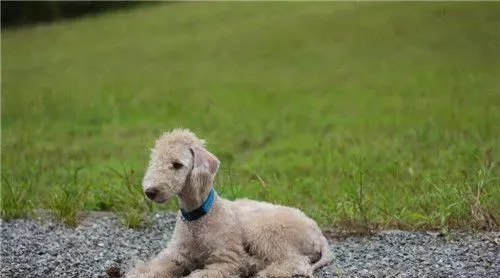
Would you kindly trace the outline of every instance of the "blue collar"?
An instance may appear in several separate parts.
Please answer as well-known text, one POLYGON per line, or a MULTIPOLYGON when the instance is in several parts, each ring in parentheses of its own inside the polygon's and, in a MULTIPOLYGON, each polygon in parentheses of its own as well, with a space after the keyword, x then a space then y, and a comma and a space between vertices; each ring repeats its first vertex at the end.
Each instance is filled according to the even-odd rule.
POLYGON ((210 210, 214 202, 216 193, 215 192, 214 188, 212 188, 207 198, 202 205, 198 208, 189 212, 187 212, 181 208, 181 213, 183 218, 188 221, 193 221, 198 219, 207 214, 210 210))

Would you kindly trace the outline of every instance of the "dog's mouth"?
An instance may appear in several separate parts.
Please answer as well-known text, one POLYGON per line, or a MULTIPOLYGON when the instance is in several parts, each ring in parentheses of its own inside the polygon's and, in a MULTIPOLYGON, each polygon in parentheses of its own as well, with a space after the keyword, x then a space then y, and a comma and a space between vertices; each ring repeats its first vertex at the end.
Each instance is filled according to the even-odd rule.
POLYGON ((161 198, 157 197, 152 199, 148 197, 151 200, 156 203, 160 203, 159 204, 167 202, 170 199, 168 198, 161 198))
POLYGON ((168 201, 168 198, 163 199, 158 200, 156 199, 151 201, 154 201, 156 203, 160 203, 158 204, 164 203, 168 201))
POLYGON ((151 188, 144 191, 145 195, 151 200, 157 203, 165 203, 169 198, 164 192, 155 188, 151 188))
POLYGON ((170 198, 165 196, 162 194, 158 196, 157 196, 154 198, 148 198, 151 200, 156 203, 160 203, 159 204, 167 202, 170 198))

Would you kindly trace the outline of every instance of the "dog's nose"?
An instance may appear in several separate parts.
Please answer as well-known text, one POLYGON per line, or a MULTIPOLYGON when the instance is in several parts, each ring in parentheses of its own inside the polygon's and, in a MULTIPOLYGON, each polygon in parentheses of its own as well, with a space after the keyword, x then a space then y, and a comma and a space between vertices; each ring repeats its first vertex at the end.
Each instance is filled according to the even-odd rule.
POLYGON ((149 188, 145 190, 145 193, 148 198, 152 200, 154 200, 158 194, 158 190, 155 188, 149 188))

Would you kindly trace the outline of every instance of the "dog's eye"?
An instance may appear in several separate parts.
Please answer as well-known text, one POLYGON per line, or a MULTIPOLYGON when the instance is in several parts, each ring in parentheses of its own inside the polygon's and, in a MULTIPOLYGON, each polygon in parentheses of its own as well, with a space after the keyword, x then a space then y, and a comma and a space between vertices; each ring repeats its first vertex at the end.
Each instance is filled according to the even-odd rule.
POLYGON ((179 162, 173 162, 172 164, 172 168, 175 168, 173 169, 178 170, 183 167, 183 164, 179 162))

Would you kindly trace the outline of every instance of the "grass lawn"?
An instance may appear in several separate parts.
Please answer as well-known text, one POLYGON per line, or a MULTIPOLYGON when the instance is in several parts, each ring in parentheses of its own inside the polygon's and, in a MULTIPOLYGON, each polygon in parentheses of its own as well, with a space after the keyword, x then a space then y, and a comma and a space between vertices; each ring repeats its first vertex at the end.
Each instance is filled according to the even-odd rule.
POLYGON ((183 3, 148 5, 134 9, 48 25, 2 30, 2 193, 2 219, 26 216, 32 208, 54 209, 62 221, 72 225, 79 210, 109 210, 119 212, 127 225, 138 225, 146 211, 177 208, 175 199, 161 206, 146 201, 141 191, 141 180, 154 139, 164 131, 176 127, 188 127, 210 142, 208 148, 222 160, 216 186, 220 194, 228 198, 246 197, 300 207, 325 227, 334 224, 401 227, 406 229, 459 227, 498 228, 500 215, 500 3, 183 3))

